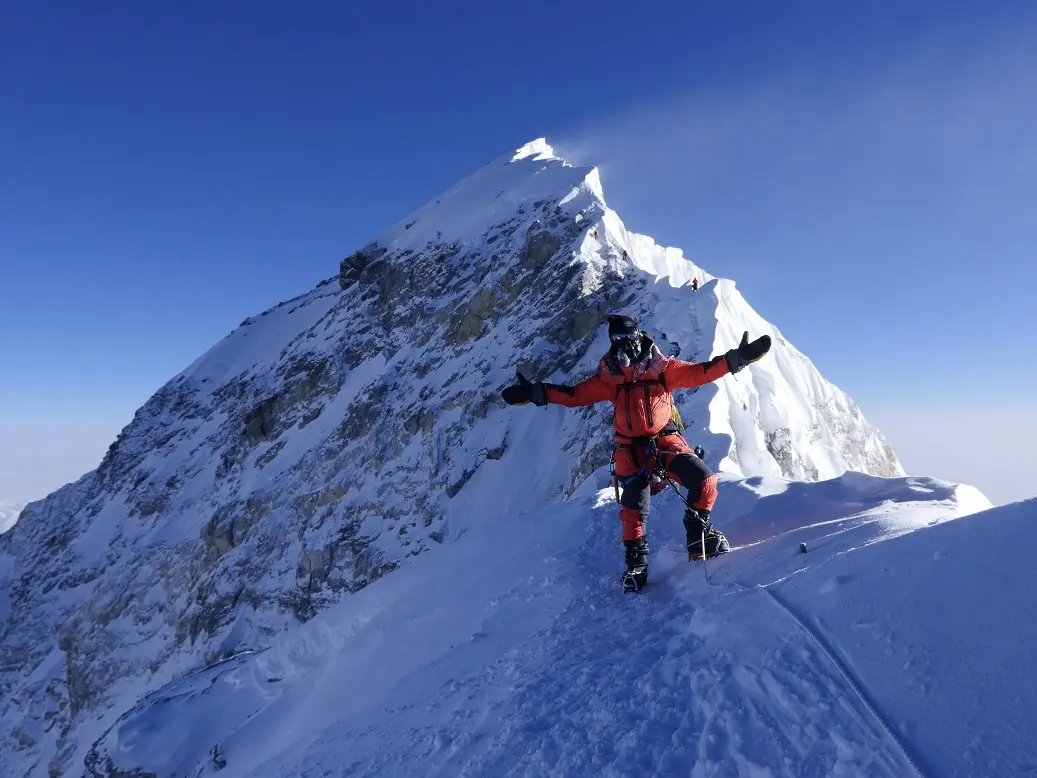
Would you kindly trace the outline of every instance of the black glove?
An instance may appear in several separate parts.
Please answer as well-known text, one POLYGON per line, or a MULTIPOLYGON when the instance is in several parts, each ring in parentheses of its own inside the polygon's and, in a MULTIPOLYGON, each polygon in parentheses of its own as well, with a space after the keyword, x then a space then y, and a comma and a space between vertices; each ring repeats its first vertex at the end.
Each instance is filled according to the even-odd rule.
POLYGON ((768 352, 771 346, 771 339, 769 335, 764 335, 751 342, 748 342, 748 331, 746 331, 738 347, 727 352, 725 356, 731 373, 736 373, 747 365, 758 360, 768 352))
POLYGON ((508 405, 522 405, 531 402, 539 406, 547 405, 546 393, 541 382, 533 383, 529 382, 520 372, 516 371, 518 383, 507 387, 502 392, 502 397, 508 405))

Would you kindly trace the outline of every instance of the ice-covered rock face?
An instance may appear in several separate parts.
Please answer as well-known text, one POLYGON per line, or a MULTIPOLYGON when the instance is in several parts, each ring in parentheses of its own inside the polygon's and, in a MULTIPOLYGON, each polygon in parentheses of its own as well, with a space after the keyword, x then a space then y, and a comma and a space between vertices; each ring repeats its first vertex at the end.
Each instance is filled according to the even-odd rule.
POLYGON ((25 510, 14 529, 0 537, 0 773, 43 772, 81 774, 84 750, 141 694, 189 669, 250 648, 466 530, 488 509, 517 514, 569 493, 610 458, 611 408, 507 408, 498 395, 519 367, 533 379, 572 383, 589 375, 608 345, 603 322, 615 310, 635 315, 666 353, 702 360, 735 346, 743 329, 775 337, 773 354, 738 375, 678 397, 690 440, 705 445, 711 465, 735 472, 817 479, 854 469, 886 476, 903 472, 888 445, 867 424, 853 404, 749 307, 730 281, 718 280, 680 255, 626 229, 604 200, 596 171, 568 166, 541 140, 489 164, 342 261, 338 276, 247 321, 154 395, 112 445, 98 469, 25 510), (518 438, 538 452, 506 491, 483 484, 478 472, 518 438))

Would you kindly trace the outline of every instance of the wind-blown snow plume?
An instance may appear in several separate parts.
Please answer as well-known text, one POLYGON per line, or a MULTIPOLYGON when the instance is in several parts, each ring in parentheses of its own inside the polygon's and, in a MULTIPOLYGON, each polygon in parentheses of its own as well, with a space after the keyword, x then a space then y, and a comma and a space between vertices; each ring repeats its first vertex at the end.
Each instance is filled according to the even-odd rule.
POLYGON ((606 409, 505 409, 498 394, 517 366, 538 379, 572 383, 590 374, 607 345, 602 323, 613 310, 635 315, 666 353, 702 360, 733 347, 744 329, 774 336, 772 355, 737 375, 678 398, 691 441, 704 444, 711 464, 732 473, 814 479, 834 477, 848 469, 889 476, 903 473, 894 455, 853 404, 748 306, 732 282, 712 276, 675 250, 630 232, 606 204, 595 169, 568 166, 541 139, 489 164, 342 261, 338 274, 308 292, 251 318, 155 393, 113 443, 97 470, 26 509, 15 528, 0 539, 0 583, 8 604, 0 613, 0 773, 78 775, 86 750, 137 696, 194 667, 267 644, 276 635, 494 515, 539 509, 571 493, 609 460, 611 434, 606 409), (479 473, 522 441, 522 464, 508 479, 484 479, 479 473))
POLYGON ((0 499, 0 534, 7 532, 17 521, 20 514, 25 505, 25 502, 8 499, 0 499))

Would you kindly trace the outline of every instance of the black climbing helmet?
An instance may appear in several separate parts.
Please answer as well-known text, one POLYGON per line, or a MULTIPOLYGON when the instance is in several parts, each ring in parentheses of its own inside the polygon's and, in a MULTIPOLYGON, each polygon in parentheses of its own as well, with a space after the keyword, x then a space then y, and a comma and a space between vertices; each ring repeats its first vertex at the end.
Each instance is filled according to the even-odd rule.
POLYGON ((618 339, 636 337, 640 335, 636 321, 632 318, 628 316, 618 315, 610 315, 608 318, 608 331, 610 339, 614 341, 618 339))
POLYGON ((617 315, 609 315, 608 320, 608 330, 613 352, 618 356, 624 355, 632 362, 638 361, 642 355, 642 340, 643 334, 639 329, 635 320, 629 316, 617 315))

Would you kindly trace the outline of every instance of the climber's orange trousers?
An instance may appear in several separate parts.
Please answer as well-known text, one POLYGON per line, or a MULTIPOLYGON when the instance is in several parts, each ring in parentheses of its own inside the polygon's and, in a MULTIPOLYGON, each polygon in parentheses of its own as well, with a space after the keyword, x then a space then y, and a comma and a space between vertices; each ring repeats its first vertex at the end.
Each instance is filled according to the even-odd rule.
POLYGON ((717 478, 693 452, 680 434, 672 434, 656 439, 657 454, 651 456, 646 470, 624 486, 623 481, 638 473, 645 460, 647 444, 636 445, 628 444, 619 446, 615 453, 615 470, 622 489, 620 516, 624 540, 633 540, 645 535, 645 523, 649 514, 652 488, 648 478, 658 462, 674 481, 687 488, 689 503, 695 508, 707 511, 712 510, 717 494, 717 478))

